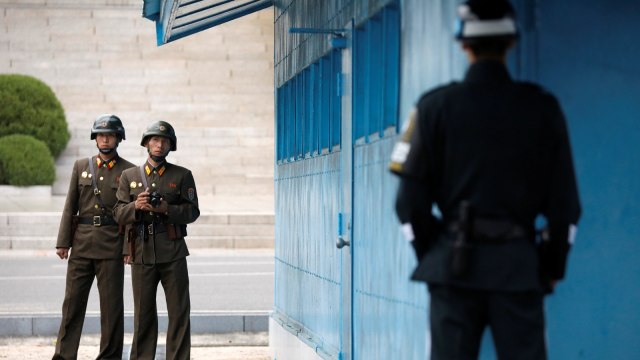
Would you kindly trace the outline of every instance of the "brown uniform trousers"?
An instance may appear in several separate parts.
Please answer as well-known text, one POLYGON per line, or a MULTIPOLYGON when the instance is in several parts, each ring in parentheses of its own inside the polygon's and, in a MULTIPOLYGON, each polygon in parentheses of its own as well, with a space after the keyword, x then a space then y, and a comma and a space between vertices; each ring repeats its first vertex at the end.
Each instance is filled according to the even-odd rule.
POLYGON ((65 297, 62 308, 62 318, 53 359, 76 359, 90 290, 95 276, 97 280, 100 302, 101 324, 101 335, 99 359, 118 359, 122 357, 124 331, 123 312, 123 298, 124 266, 122 262, 122 252, 123 240, 112 217, 112 208, 116 201, 116 193, 122 171, 135 165, 119 157, 113 162, 97 162, 97 155, 91 158, 94 165, 94 175, 90 174, 89 159, 80 159, 75 162, 60 225, 56 247, 71 247, 67 268, 65 297), (100 195, 95 195, 92 179, 94 180, 100 195), (74 218, 80 222, 74 232, 74 218))
POLYGON ((190 359, 190 312, 189 279, 186 258, 189 254, 184 238, 186 234, 186 224, 194 222, 200 215, 194 179, 190 171, 184 168, 165 162, 155 169, 147 163, 142 167, 131 168, 123 172, 117 194, 118 202, 114 209, 114 215, 120 224, 127 224, 127 239, 123 252, 132 256, 132 281, 134 301, 134 334, 131 351, 131 359, 153 359, 155 355, 158 335, 158 323, 156 298, 158 283, 162 284, 165 293, 169 320, 166 343, 166 359, 190 359), (135 198, 147 188, 163 196, 169 205, 167 214, 144 213, 135 209, 135 198))

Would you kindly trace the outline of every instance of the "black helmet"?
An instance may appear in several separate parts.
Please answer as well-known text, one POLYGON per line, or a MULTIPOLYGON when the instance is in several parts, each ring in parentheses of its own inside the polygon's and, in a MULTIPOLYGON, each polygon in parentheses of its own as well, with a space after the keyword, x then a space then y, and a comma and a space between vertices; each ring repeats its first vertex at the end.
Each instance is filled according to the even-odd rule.
POLYGON ((176 151, 177 147, 177 140, 174 129, 168 122, 162 121, 158 121, 149 125, 143 134, 141 142, 141 146, 145 146, 148 137, 153 136, 160 136, 165 137, 170 139, 171 143, 170 151, 176 151))
POLYGON ((458 8, 458 28, 456 32, 456 38, 460 40, 471 40, 480 38, 495 37, 516 38, 518 35, 515 12, 511 4, 506 0, 469 0, 462 4, 458 8))
POLYGON ((98 133, 115 133, 119 140, 125 140, 125 130, 121 121, 118 117, 112 114, 105 114, 97 117, 93 125, 91 132, 91 140, 95 139, 98 133))

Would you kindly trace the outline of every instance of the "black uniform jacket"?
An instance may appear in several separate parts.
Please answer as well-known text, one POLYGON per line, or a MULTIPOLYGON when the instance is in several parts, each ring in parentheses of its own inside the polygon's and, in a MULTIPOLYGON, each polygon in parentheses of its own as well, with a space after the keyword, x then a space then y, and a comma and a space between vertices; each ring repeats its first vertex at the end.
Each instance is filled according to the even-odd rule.
POLYGON ((118 201, 114 209, 114 215, 118 222, 127 225, 127 241, 122 250, 124 255, 132 255, 134 264, 150 264, 171 262, 190 255, 184 237, 186 233, 186 224, 193 223, 200 215, 194 179, 191 172, 186 168, 165 162, 155 169, 147 163, 143 167, 144 181, 139 166, 127 170, 122 173, 117 194, 118 201), (151 191, 159 193, 169 204, 167 213, 154 218, 149 214, 135 209, 135 200, 139 194, 145 190, 145 182, 151 191), (173 234, 168 229, 171 225, 178 234, 173 234), (148 226, 154 223, 155 229, 148 226))
POLYGON ((441 87, 422 95, 392 156, 391 171, 402 177, 397 207, 401 223, 411 222, 422 257, 415 278, 424 281, 487 289, 520 290, 539 289, 540 264, 552 279, 564 277, 566 259, 574 231, 569 231, 577 222, 581 211, 565 118, 555 97, 537 85, 513 81, 504 65, 496 61, 478 61, 470 67, 463 82, 441 87), (477 218, 512 222, 525 230, 524 241, 510 241, 498 244, 475 242, 471 254, 469 276, 454 279, 450 273, 452 233, 447 230, 456 220, 460 203, 465 200, 469 201, 477 218), (550 250, 540 263, 534 237, 534 221, 539 214, 545 217, 552 231, 550 250), (437 221, 432 214, 432 203, 440 209, 441 219, 437 221))

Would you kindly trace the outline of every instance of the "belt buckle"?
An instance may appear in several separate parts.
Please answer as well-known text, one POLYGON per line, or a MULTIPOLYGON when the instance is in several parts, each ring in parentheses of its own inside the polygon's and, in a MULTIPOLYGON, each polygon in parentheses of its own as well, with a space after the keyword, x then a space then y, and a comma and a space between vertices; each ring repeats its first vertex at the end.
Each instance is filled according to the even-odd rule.
POLYGON ((98 227, 100 227, 102 225, 101 222, 101 217, 99 216, 93 216, 93 226, 98 227))
POLYGON ((148 232, 149 235, 153 235, 153 229, 154 231, 153 223, 152 223, 147 226, 148 232))

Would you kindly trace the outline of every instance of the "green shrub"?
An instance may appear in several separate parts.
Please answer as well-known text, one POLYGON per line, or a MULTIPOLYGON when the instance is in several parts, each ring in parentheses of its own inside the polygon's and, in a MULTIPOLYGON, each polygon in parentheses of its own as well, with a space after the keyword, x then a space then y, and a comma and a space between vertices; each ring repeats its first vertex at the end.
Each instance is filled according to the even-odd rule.
POLYGON ((55 168, 53 158, 48 148, 45 143, 29 135, 24 135, 17 134, 0 137, 0 184, 5 184, 19 186, 42 185, 52 185, 55 179, 55 168))
POLYGON ((0 136, 16 134, 30 135, 44 142, 53 156, 57 157, 64 150, 70 137, 63 108, 52 90, 43 82, 33 77, 22 75, 0 74, 0 136))

